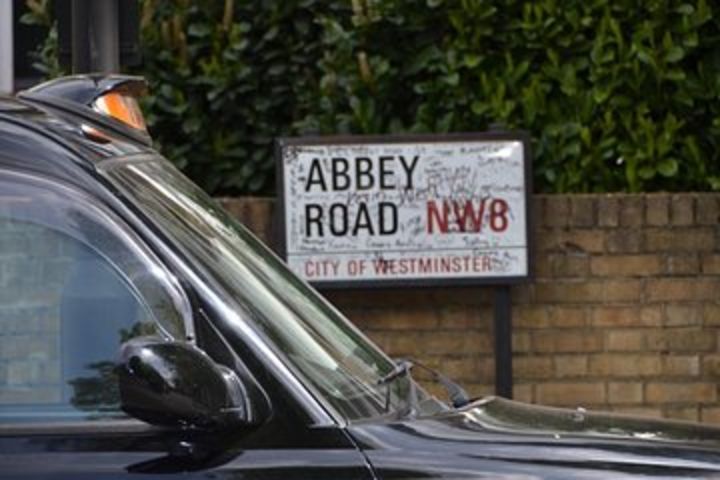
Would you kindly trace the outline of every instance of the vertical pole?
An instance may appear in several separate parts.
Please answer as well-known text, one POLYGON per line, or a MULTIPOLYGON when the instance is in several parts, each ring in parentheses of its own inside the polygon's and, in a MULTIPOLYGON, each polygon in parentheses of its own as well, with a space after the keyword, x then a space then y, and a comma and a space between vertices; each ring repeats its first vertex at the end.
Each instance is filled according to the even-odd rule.
POLYGON ((71 44, 72 72, 76 74, 89 73, 91 69, 91 57, 89 27, 90 16, 89 15, 89 0, 72 0, 71 29, 72 29, 71 44))
POLYGON ((13 38, 13 1, 5 0, 7 1, 0 1, 0 92, 7 93, 12 93, 14 88, 14 58, 13 53, 14 49, 13 38))
POLYGON ((513 395, 512 356, 512 323, 510 290, 510 286, 500 286, 495 288, 494 295, 494 326, 495 348, 495 393, 499 396, 511 399, 513 395))
POLYGON ((93 71, 104 73, 117 73, 119 70, 120 56, 119 41, 119 22, 118 5, 117 0, 93 0, 91 6, 91 20, 92 43, 95 47, 95 50, 92 61, 93 71))

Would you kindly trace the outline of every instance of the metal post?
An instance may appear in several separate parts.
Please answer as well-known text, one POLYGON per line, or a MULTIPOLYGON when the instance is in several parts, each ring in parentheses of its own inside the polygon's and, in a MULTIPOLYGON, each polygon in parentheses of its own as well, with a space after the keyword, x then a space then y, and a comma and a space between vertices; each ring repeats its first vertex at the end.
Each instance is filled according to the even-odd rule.
POLYGON ((118 5, 117 0, 93 0, 91 6, 91 18, 92 20, 90 25, 92 42, 94 48, 92 60, 92 70, 96 72, 107 73, 118 73, 120 66, 119 31, 119 26, 118 5))
POLYGON ((13 2, 8 0, 0 1, 0 92, 9 93, 13 93, 14 73, 14 62, 13 51, 14 47, 13 40, 13 2))
POLYGON ((495 348, 495 391, 497 395, 511 399, 513 395, 512 354, 512 324, 510 286, 500 286, 495 288, 494 293, 494 326, 495 348))
POLYGON ((72 0, 72 13, 71 17, 72 39, 71 44, 72 72, 76 74, 91 72, 90 40, 89 31, 89 0, 72 0))

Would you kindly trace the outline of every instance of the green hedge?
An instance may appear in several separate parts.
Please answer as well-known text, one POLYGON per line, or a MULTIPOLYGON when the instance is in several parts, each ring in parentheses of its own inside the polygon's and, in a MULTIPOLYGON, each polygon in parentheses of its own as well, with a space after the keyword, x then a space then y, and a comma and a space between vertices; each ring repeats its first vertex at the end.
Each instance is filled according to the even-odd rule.
POLYGON ((196 1, 144 0, 143 30, 144 72, 153 91, 147 104, 152 133, 167 154, 212 193, 221 194, 271 192, 273 185, 272 137, 301 134, 480 131, 495 123, 532 132, 535 181, 537 191, 558 192, 720 190, 720 7, 705 0, 446 0, 294 0, 196 1))

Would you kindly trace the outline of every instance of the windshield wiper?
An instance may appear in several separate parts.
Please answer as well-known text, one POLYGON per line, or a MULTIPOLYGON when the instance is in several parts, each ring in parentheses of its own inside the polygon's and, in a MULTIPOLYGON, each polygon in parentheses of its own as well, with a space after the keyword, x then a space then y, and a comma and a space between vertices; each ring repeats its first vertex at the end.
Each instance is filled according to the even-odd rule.
MULTIPOLYGON (((471 399, 467 393, 460 385, 441 373, 419 362, 402 359, 400 359, 392 370, 377 380, 377 385, 386 385, 400 377, 410 377, 410 372, 414 366, 416 366, 430 373, 446 390, 454 408, 459 408, 470 403, 471 399)), ((415 389, 415 384, 410 378, 409 387, 410 388, 408 406, 411 412, 416 410, 417 402, 417 393, 415 389)), ((386 402, 385 409, 388 410, 390 398, 390 390, 388 386, 386 393, 386 402)))
MULTIPOLYGON (((397 361, 392 370, 378 379, 376 383, 379 385, 387 385, 385 400, 385 411, 389 411, 390 401, 390 388, 389 384, 399 377, 410 377, 410 371, 414 366, 412 362, 402 359, 397 361)), ((410 379, 409 383, 408 408, 408 414, 411 414, 417 410, 417 393, 415 387, 415 383, 410 379)))

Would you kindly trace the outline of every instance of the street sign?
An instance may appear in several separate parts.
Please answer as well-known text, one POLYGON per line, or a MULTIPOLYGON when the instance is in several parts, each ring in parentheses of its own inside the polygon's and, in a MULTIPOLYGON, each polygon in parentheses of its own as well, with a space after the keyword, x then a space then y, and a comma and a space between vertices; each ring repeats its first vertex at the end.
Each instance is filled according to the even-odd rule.
POLYGON ((325 137, 284 139, 278 140, 277 151, 283 253, 292 270, 317 286, 335 287, 422 284, 512 284, 527 279, 530 274, 530 246, 528 238, 529 145, 525 134, 491 132, 482 134, 354 137, 325 137))

